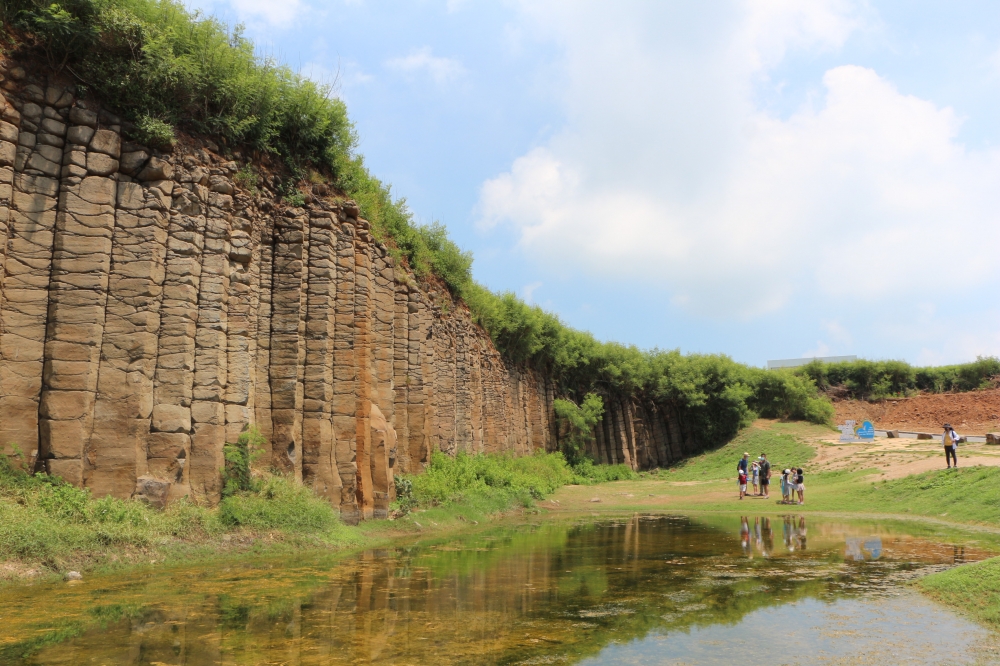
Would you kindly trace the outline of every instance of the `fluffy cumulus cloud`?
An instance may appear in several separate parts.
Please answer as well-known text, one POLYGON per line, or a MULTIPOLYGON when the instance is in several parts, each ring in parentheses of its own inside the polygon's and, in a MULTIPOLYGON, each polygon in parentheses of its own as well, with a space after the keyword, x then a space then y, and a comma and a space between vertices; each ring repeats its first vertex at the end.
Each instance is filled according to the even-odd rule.
MULTIPOLYGON (((953 110, 910 95, 872 69, 848 63, 829 68, 794 113, 777 116, 758 101, 776 67, 794 54, 836 53, 847 39, 877 22, 864 7, 836 1, 763 0, 731 3, 627 3, 530 2, 522 6, 522 28, 538 39, 558 42, 562 55, 552 88, 566 111, 566 126, 483 184, 478 210, 483 226, 509 225, 517 230, 523 250, 545 261, 571 264, 591 274, 663 286, 675 304, 712 317, 753 319, 807 302, 879 304, 892 300, 918 305, 998 281, 991 266, 1000 237, 1000 150, 967 148, 956 139, 961 120, 953 110)), ((1000 340, 950 341, 980 351, 1000 340)))
POLYGON ((458 78, 466 71, 461 63, 454 59, 434 55, 428 46, 411 51, 408 55, 389 59, 385 63, 387 68, 408 75, 428 75, 436 84, 444 84, 458 78))

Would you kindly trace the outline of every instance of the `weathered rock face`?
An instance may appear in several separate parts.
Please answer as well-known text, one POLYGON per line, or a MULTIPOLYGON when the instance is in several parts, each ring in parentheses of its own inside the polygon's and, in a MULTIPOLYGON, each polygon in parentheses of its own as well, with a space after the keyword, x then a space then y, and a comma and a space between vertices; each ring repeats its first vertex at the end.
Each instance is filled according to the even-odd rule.
MULTIPOLYGON (((394 491, 393 473, 420 471, 433 451, 506 451, 518 455, 557 447, 558 434, 552 408, 556 388, 541 372, 505 362, 465 309, 438 286, 417 283, 372 236, 355 203, 323 198, 298 208, 278 205, 268 189, 251 193, 234 178, 240 165, 190 142, 167 155, 122 140, 119 119, 56 83, 33 80, 10 68, 0 96, 0 446, 8 454, 18 446, 32 466, 104 495, 137 496, 157 505, 185 496, 211 503, 219 498, 224 445, 254 423, 269 442, 262 462, 303 480, 338 507, 346 521, 385 515, 394 491)), ((605 395, 606 411, 587 452, 598 462, 627 464, 636 469, 665 465, 695 451, 694 441, 673 406, 605 395)))
POLYGON ((553 446, 552 390, 540 374, 505 364, 487 337, 441 288, 418 286, 375 239, 353 203, 329 199, 298 208, 277 206, 268 191, 252 195, 233 181, 238 165, 197 146, 181 146, 168 156, 122 140, 119 120, 56 84, 7 78, 0 102, 0 444, 8 454, 16 444, 39 468, 103 495, 150 497, 156 503, 183 496, 210 501, 219 498, 223 444, 254 423, 269 440, 265 462, 306 482, 340 508, 346 520, 386 514, 396 471, 419 471, 433 450, 526 452, 553 446))
POLYGON ((602 420, 595 428, 593 435, 585 451, 597 464, 625 464, 634 470, 647 469, 667 466, 702 450, 692 431, 675 405, 636 397, 623 397, 615 395, 604 395, 605 410, 602 420))

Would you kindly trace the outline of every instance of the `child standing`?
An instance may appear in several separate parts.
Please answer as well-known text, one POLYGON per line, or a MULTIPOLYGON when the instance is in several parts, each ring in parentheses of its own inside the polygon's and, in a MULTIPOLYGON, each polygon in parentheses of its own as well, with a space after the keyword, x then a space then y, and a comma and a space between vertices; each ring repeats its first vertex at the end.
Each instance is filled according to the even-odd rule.
POLYGON ((746 494, 747 488, 747 475, 746 471, 741 468, 737 470, 738 472, 739 499, 742 500, 746 494))

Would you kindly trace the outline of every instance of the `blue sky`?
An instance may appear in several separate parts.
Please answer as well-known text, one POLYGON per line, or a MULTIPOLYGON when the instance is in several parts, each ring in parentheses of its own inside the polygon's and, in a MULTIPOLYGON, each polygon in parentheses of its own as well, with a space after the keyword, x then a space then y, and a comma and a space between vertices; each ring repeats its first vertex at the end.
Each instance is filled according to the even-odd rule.
POLYGON ((407 199, 418 221, 442 221, 459 244, 475 253, 474 277, 494 290, 511 290, 557 314, 567 323, 604 339, 689 352, 722 352, 757 366, 773 358, 847 354, 931 364, 967 361, 981 354, 1000 355, 1000 122, 1000 12, 992 2, 873 2, 772 0, 739 2, 473 2, 469 0, 394 2, 299 0, 195 0, 188 3, 231 23, 243 22, 261 50, 314 78, 335 84, 359 130, 362 151, 372 171, 407 199))

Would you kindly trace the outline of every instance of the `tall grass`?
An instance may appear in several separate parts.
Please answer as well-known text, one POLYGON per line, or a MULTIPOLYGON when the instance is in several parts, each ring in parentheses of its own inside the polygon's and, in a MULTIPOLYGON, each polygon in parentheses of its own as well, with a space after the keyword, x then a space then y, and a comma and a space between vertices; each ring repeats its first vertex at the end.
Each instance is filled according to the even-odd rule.
POLYGON ((0 559, 15 558, 40 561, 53 564, 76 551, 92 551, 118 547, 148 548, 158 537, 166 536, 184 538, 197 534, 215 533, 221 528, 212 512, 183 501, 174 503, 164 512, 154 510, 139 501, 117 499, 112 497, 94 498, 89 491, 74 487, 58 479, 43 474, 31 475, 24 472, 6 456, 0 456, 0 559))
POLYGON ((436 451, 432 456, 431 463, 423 474, 398 477, 396 482, 397 494, 396 508, 406 510, 419 506, 431 506, 463 504, 485 513, 501 511, 516 507, 531 507, 536 501, 549 495, 562 486, 573 483, 586 484, 613 480, 638 478, 637 474, 624 465, 608 466, 596 466, 588 460, 574 466, 568 465, 562 454, 539 451, 529 456, 515 457, 508 454, 482 454, 470 455, 460 452, 454 458, 436 451))

